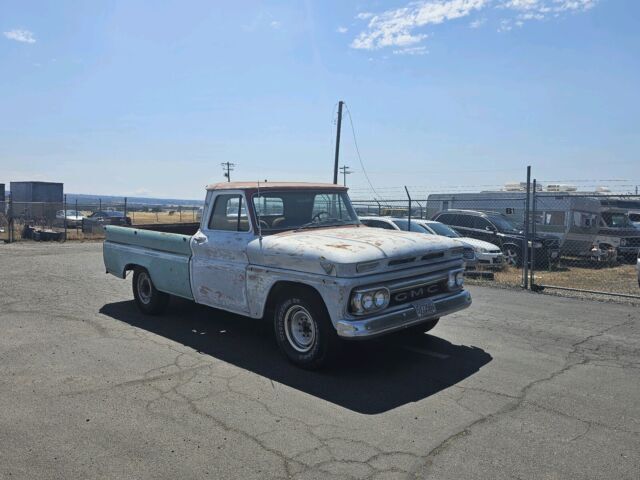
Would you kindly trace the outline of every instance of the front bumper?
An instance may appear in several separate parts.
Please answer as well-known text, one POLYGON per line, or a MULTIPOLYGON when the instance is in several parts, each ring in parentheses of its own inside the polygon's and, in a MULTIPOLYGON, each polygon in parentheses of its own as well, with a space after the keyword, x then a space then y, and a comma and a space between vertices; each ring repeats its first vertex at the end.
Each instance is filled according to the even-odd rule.
POLYGON ((335 322, 338 336, 345 338, 369 338, 405 328, 467 308, 471 303, 471 296, 465 289, 455 293, 448 293, 432 298, 435 306, 435 312, 427 316, 419 316, 416 309, 412 305, 408 305, 404 308, 362 319, 350 320, 346 319, 335 322))
POLYGON ((478 266, 498 268, 503 268, 505 264, 503 255, 501 252, 497 253, 486 253, 480 252, 476 253, 478 261, 477 267, 478 266))

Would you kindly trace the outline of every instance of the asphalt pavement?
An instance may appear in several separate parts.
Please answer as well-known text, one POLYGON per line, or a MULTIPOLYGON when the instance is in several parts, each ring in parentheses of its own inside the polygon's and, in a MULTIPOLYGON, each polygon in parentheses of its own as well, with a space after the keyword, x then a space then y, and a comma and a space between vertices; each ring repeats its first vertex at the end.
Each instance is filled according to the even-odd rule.
POLYGON ((640 308, 485 287, 470 288, 475 303, 467 310, 443 319, 430 335, 350 344, 339 365, 327 371, 307 372, 288 364, 277 351, 269 324, 176 300, 163 317, 147 317, 138 313, 132 300, 131 282, 104 274, 100 243, 23 243, 0 246, 0 479, 270 479, 274 478, 469 479, 640 479, 640 308))

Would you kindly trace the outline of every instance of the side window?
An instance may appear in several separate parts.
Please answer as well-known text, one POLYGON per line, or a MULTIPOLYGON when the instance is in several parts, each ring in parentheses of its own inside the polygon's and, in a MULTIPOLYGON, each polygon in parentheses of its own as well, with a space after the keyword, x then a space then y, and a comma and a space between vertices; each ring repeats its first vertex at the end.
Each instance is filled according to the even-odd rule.
POLYGON ((481 217, 473 217, 473 228, 480 230, 485 230, 487 226, 488 227, 492 227, 491 226, 490 222, 485 219, 481 217))
POLYGON ((474 218, 479 218, 471 215, 457 214, 452 220, 451 225, 464 228, 474 228, 474 218))
POLYGON ((242 195, 232 194, 223 194, 216 197, 212 212, 208 226, 210 230, 235 231, 244 232, 249 231, 249 223, 242 195))
POLYGON ((449 225, 454 225, 453 221, 453 217, 455 217, 451 214, 442 214, 437 217, 437 221, 449 225))
POLYGON ((544 224, 552 226, 564 226, 565 222, 565 211, 549 211, 544 213, 544 224))

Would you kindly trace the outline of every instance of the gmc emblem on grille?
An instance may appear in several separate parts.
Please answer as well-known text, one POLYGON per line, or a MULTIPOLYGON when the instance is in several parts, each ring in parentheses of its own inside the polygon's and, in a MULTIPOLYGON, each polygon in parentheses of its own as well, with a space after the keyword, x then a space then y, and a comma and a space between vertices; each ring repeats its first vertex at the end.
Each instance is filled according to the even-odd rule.
POLYGON ((397 293, 393 297, 396 303, 401 303, 415 299, 424 297, 426 293, 427 294, 432 294, 437 293, 440 289, 439 284, 433 284, 427 286, 413 289, 397 293))

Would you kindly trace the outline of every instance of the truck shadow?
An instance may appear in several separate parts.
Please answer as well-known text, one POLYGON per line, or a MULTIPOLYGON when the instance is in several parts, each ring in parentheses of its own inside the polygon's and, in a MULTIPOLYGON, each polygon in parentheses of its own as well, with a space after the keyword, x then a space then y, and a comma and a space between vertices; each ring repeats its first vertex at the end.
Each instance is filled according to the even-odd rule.
POLYGON ((323 371, 306 371, 289 364, 278 350, 269 323, 205 307, 179 299, 173 299, 164 316, 154 317, 139 313, 133 301, 116 302, 103 306, 99 312, 114 319, 165 337, 213 357, 340 406, 362 414, 378 414, 428 397, 461 381, 477 372, 492 359, 491 355, 480 348, 453 344, 437 336, 425 334, 410 338, 393 335, 365 342, 348 342, 337 365, 323 371))

